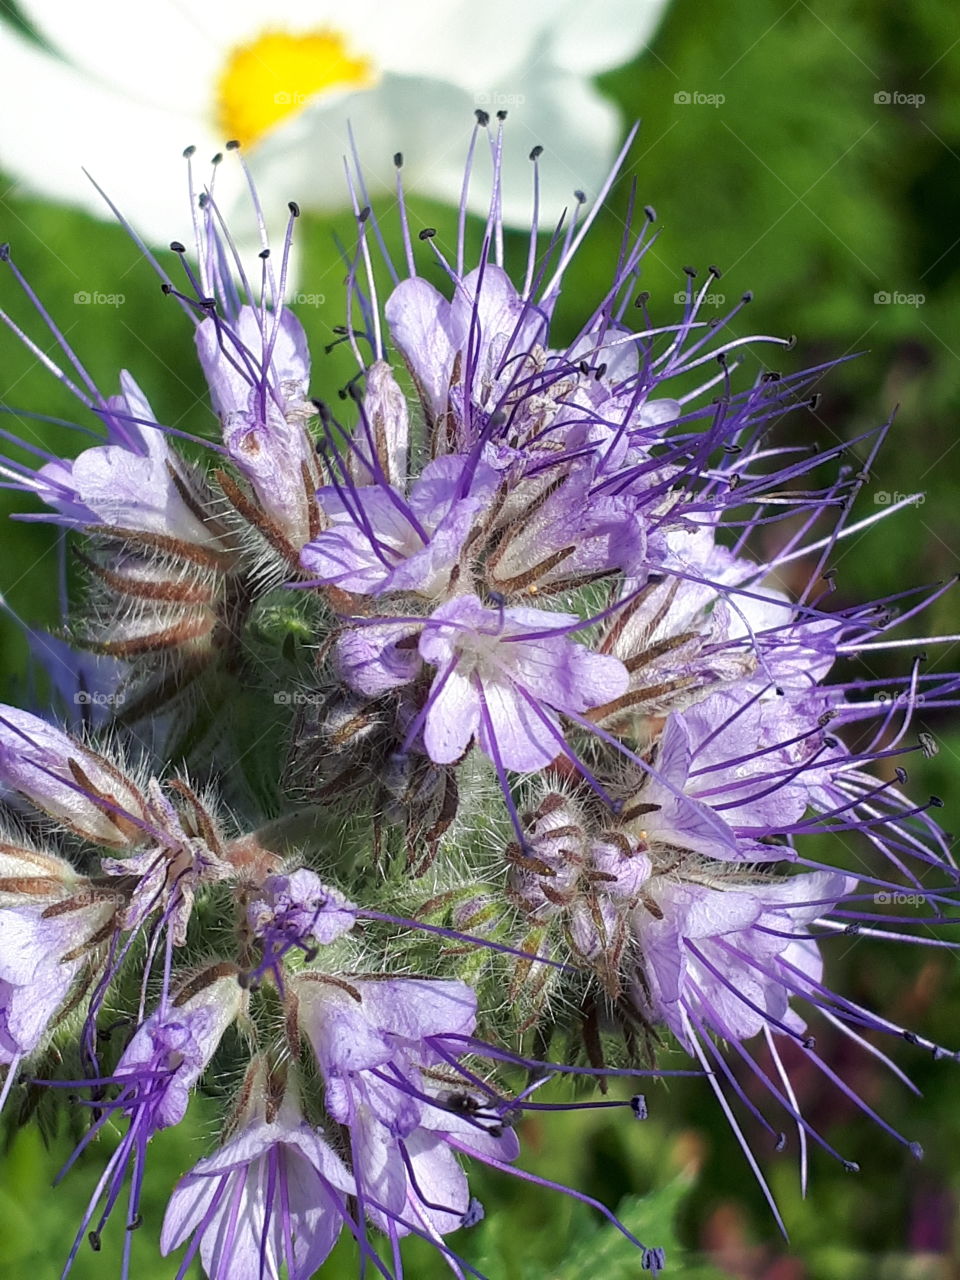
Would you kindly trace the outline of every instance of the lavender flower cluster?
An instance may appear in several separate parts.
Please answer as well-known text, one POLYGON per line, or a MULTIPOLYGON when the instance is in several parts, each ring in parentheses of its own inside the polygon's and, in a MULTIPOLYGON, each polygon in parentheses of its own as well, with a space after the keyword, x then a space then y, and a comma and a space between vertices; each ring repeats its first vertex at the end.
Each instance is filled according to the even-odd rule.
MULTIPOLYGON (((364 1269, 400 1277, 404 1235, 430 1240, 456 1275, 478 1274, 449 1237, 482 1217, 463 1164, 474 1160, 601 1207, 585 1195, 521 1171, 517 1127, 543 1082, 557 1075, 606 1081, 648 1075, 667 1031, 716 1095, 777 1213, 738 1117, 747 1110, 783 1142, 742 1083, 754 1074, 795 1131, 804 1181, 810 1142, 841 1158, 800 1112, 788 1067, 806 1060, 902 1142, 818 1053, 807 1019, 820 1019, 887 1064, 876 1031, 944 1052, 825 985, 821 939, 854 933, 942 946, 927 927, 953 909, 958 873, 929 804, 908 799, 901 757, 935 747, 911 726, 916 707, 955 706, 956 679, 911 669, 892 700, 843 660, 900 643, 888 637, 938 592, 835 608, 832 559, 839 543, 874 522, 852 514, 884 429, 852 443, 866 459, 778 442, 773 430, 789 410, 806 411, 825 368, 780 375, 758 353, 789 343, 739 331, 747 296, 717 323, 701 310, 716 273, 689 274, 682 314, 654 322, 636 284, 654 235, 652 209, 626 234, 610 280, 569 339, 556 337, 555 310, 566 275, 608 192, 543 233, 537 198, 539 148, 533 151, 534 210, 524 272, 509 276, 498 209, 503 133, 480 111, 469 153, 489 142, 494 180, 480 255, 468 261, 467 192, 450 255, 429 227, 411 236, 397 156, 400 260, 394 261, 351 167, 358 241, 345 255, 346 315, 339 337, 358 367, 335 403, 312 398, 305 331, 284 300, 297 207, 279 256, 264 245, 251 281, 220 218, 214 180, 192 193, 196 254, 175 243, 182 282, 150 255, 166 293, 187 315, 221 432, 216 441, 160 423, 129 371, 103 396, 4 248, 1 256, 60 350, 59 359, 5 318, 105 436, 68 460, 12 436, 5 482, 40 499, 48 520, 73 533, 82 580, 59 638, 32 635, 74 718, 0 707, 0 1049, 4 1102, 24 1116, 51 1092, 90 1116, 77 1155, 107 1126, 120 1130, 64 1267, 119 1214, 126 1277, 153 1135, 183 1120, 193 1091, 212 1079, 236 1083, 219 1145, 173 1188, 159 1246, 184 1276, 198 1255, 208 1276, 310 1280, 346 1228, 364 1269), (906 886, 924 908, 911 918, 876 906, 906 886)), ((645 1269, 659 1270, 663 1251, 635 1240, 645 1269)), ((621 1098, 626 1116, 646 1114, 637 1094, 621 1098)))

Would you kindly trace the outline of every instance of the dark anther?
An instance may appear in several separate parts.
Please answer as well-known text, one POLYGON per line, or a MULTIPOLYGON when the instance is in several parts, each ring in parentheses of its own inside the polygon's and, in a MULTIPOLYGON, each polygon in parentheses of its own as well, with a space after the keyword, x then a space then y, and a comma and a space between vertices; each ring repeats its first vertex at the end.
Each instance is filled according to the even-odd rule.
POLYGON ((931 758, 937 755, 939 751, 939 747, 932 734, 925 731, 918 732, 918 740, 925 758, 931 758))
POLYGON ((834 749, 840 746, 840 742, 838 738, 832 735, 824 735, 824 743, 828 748, 834 749))
POLYGON ((393 160, 395 167, 399 169, 403 166, 403 156, 402 152, 398 152, 394 153, 393 160))
POLYGON ((240 148, 240 141, 236 139, 231 139, 225 143, 225 149, 229 151, 233 151, 240 148))
POLYGON ((102 1246, 102 1242, 100 1234, 97 1230, 89 1231, 88 1238, 91 1248, 96 1253, 100 1253, 102 1246))
POLYGON ((173 285, 166 281, 162 283, 160 287, 163 294, 168 295, 173 292, 173 285))
POLYGON ((685 275, 692 280, 696 278, 698 273, 696 269, 690 266, 686 266, 682 268, 685 275))
POLYGON ((782 377, 782 373, 778 371, 766 371, 761 377, 761 381, 765 383, 779 382, 782 377))
POLYGON ((143 1223, 143 1217, 141 1213, 138 1213, 134 1219, 129 1223, 127 1225, 126 1230, 131 1232, 140 1228, 143 1223))
POLYGON ((587 200, 587 197, 583 190, 577 188, 573 193, 575 198, 579 204, 585 204, 587 200))
POLYGON ((542 154, 544 149, 542 145, 538 144, 532 148, 529 154, 529 159, 532 161, 536 161, 542 154))
POLYGON ((912 1031, 905 1030, 902 1034, 906 1042, 912 1045, 916 1045, 919 1043, 918 1036, 912 1031))
POLYGON ((599 365, 595 371, 595 380, 599 382, 606 372, 607 370, 607 364, 604 362, 599 365))
POLYGON ((430 227, 425 227, 418 232, 418 237, 421 241, 425 241, 431 239, 436 236, 437 233, 436 228, 430 227))
POLYGON ((822 393, 815 393, 808 402, 807 406, 810 411, 814 412, 818 409, 822 399, 822 393))
POLYGON ((9 243, 0 244, 0 261, 7 262, 10 258, 10 247, 9 243))
POLYGON ((778 1154, 785 1149, 787 1140, 785 1132, 780 1132, 777 1136, 775 1146, 775 1150, 778 1154))
POLYGON ((647 220, 651 223, 655 222, 657 218, 656 210, 651 206, 648 205, 644 207, 644 213, 647 220))
POLYGON ((853 1161, 844 1160, 842 1162, 842 1166, 845 1172, 850 1173, 860 1173, 860 1167, 858 1163, 853 1161))
POLYGON ((742 296, 741 301, 744 303, 750 303, 753 299, 753 291, 746 291, 742 296))
POLYGON ((837 568, 832 567, 823 571, 821 575, 822 579, 832 583, 835 579, 837 574, 837 568))
POLYGON ((907 783, 908 779, 908 774, 906 769, 901 766, 897 766, 895 772, 898 782, 902 785, 907 783))
POLYGON ((220 164, 223 159, 223 152, 218 152, 213 156, 211 160, 211 164, 215 166, 220 164))
POLYGON ((371 212, 370 206, 366 206, 361 209, 358 215, 358 221, 362 224, 366 222, 369 219, 371 212))
POLYGON ((499 109, 496 114, 498 121, 502 122, 506 120, 508 113, 506 109, 499 109))
POLYGON ((295 201, 288 201, 288 207, 289 211, 294 218, 299 218, 301 212, 299 204, 295 201))
POLYGON ((188 145, 184 150, 182 154, 184 159, 188 159, 192 157, 196 152, 196 145, 188 145))
POLYGON ((913 1156, 918 1160, 922 1159, 924 1154, 922 1145, 917 1142, 911 1142, 908 1148, 913 1156))
POLYGON ((844 929, 844 934, 853 936, 858 935, 861 931, 862 925, 858 922, 850 922, 844 929))
POLYGON ((269 248, 263 248, 258 255, 261 260, 267 260, 270 256, 270 252, 271 252, 269 248))
POLYGON ((785 344, 785 350, 792 350, 797 344, 798 339, 796 334, 792 334, 785 344))
POLYGON ((944 801, 939 797, 935 795, 931 795, 929 801, 929 805, 934 808, 940 808, 944 807, 944 801))
POLYGON ((635 307, 640 308, 644 307, 651 297, 649 291, 642 291, 637 297, 634 304, 635 307))
POLYGON ((807 1050, 811 1050, 814 1049, 816 1042, 815 1037, 811 1036, 803 1038, 802 1047, 807 1050))
POLYGON ((176 253, 182 253, 186 252, 185 247, 181 242, 175 240, 170 242, 169 249, 176 253))
POLYGON ((632 1111, 636 1118, 642 1120, 647 1118, 648 1112, 646 1101, 644 1095, 637 1094, 630 1098, 630 1106, 632 1111))
POLYGON ((483 127, 486 127, 489 123, 489 113, 481 108, 477 108, 474 113, 478 124, 483 127))
POLYGON ((716 279, 720 279, 722 276, 722 271, 715 265, 711 264, 708 268, 708 274, 712 275, 716 279))
POLYGON ((208 195, 205 191, 198 194, 198 205, 201 210, 206 209, 209 201, 208 195))
POLYGON ((590 366, 586 360, 581 360, 578 365, 578 369, 581 375, 585 377, 590 375, 590 366))

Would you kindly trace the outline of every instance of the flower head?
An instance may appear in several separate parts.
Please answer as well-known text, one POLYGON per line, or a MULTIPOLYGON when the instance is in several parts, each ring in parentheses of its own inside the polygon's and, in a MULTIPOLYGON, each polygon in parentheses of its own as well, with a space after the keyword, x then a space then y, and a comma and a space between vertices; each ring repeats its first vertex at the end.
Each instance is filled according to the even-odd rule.
MULTIPOLYGON (((763 1114, 727 1062, 734 1054, 796 1126, 804 1181, 808 1139, 839 1155, 800 1109, 784 1045, 904 1143, 814 1044, 819 1020, 883 1063, 871 1033, 909 1034, 827 984, 831 935, 950 946, 932 927, 953 919, 959 873, 930 801, 912 802, 902 758, 936 749, 915 713, 955 706, 960 679, 912 668, 891 699, 845 667, 846 655, 899 644, 887 635, 941 593, 841 606, 824 587, 838 542, 875 522, 851 517, 884 431, 864 435, 865 466, 822 480, 842 449, 796 453, 770 433, 787 409, 803 410, 821 371, 743 376, 748 344, 776 350, 781 339, 738 334, 747 295, 717 322, 701 314, 715 268, 662 320, 627 304, 651 241, 652 210, 624 240, 612 277, 573 334, 557 322, 557 297, 598 207, 580 213, 544 247, 534 219, 525 276, 511 280, 503 251, 506 137, 500 126, 492 139, 494 178, 479 262, 467 255, 467 195, 450 257, 428 230, 415 249, 398 183, 400 262, 359 197, 342 338, 358 369, 338 399, 312 399, 305 333, 284 302, 299 207, 292 203, 281 255, 262 252, 252 276, 225 229, 217 191, 191 192, 196 258, 175 242, 182 288, 158 264, 165 295, 189 317, 215 417, 199 465, 187 467, 174 428, 157 422, 128 374, 118 396, 103 396, 47 312, 38 312, 78 379, 43 355, 101 435, 76 458, 10 464, 5 475, 87 540, 79 562, 94 590, 69 617, 68 636, 123 664, 124 712, 110 728, 147 756, 136 776, 105 747, 15 708, 0 709, 0 782, 29 833, 0 842, 0 1046, 5 1090, 73 1007, 82 1010, 80 1080, 51 1079, 89 1100, 92 1138, 113 1120, 123 1129, 82 1224, 95 1248, 130 1174, 125 1278, 151 1137, 180 1121, 216 1057, 242 1086, 218 1151, 203 1158, 174 1190, 161 1243, 199 1255, 210 1276, 308 1277, 347 1226, 364 1268, 399 1277, 404 1236, 429 1240, 459 1276, 469 1270, 450 1237, 482 1216, 468 1186, 468 1162, 583 1200, 636 1244, 641 1269, 664 1263, 592 1198, 522 1170, 517 1129, 523 1113, 595 1104, 536 1101, 547 1077, 649 1074, 663 1033, 671 1034, 712 1089, 767 1190, 735 1113, 763 1114), (826 836, 859 841, 857 874, 825 860, 826 836), (788 596, 783 568, 803 559, 812 567, 808 588, 788 596), (922 910, 901 917, 879 909, 906 884, 922 910), (117 1037, 99 1035, 114 1006, 132 1011, 117 1037), (426 281, 424 260, 441 268, 444 290, 426 281)), ((367 74, 365 62, 327 35, 342 76, 367 74)), ((0 262, 39 308, 7 248, 0 262)), ((641 1097, 601 1103, 645 1115, 641 1097)))

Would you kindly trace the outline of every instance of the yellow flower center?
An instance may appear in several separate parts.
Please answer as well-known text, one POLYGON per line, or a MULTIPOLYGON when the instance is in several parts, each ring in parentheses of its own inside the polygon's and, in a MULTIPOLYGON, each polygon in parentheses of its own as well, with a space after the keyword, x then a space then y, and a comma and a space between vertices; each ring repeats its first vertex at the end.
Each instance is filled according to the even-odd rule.
POLYGON ((335 30, 327 27, 296 35, 277 30, 267 30, 250 42, 233 47, 217 82, 217 123, 224 139, 234 139, 245 145, 256 143, 282 122, 296 114, 318 94, 332 90, 369 89, 376 81, 375 68, 369 59, 355 54, 349 49, 345 37, 335 30))

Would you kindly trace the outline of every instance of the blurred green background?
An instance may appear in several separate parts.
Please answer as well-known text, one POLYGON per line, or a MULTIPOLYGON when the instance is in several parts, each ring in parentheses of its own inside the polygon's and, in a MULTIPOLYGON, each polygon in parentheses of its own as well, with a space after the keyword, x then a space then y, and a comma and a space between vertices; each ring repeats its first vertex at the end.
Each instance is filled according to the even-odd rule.
MULTIPOLYGON (((956 574, 960 502, 957 410, 960 388, 960 42, 955 0, 817 4, 748 0, 675 0, 650 51, 602 81, 628 119, 644 121, 629 164, 641 201, 656 206, 662 233, 645 263, 654 316, 669 320, 686 264, 725 270, 714 291, 730 304, 749 287, 756 300, 734 323, 735 333, 798 334, 798 346, 780 358, 785 370, 860 351, 823 380, 817 412, 789 430, 824 443, 855 436, 899 409, 894 430, 858 509, 864 517, 899 494, 918 493, 923 499, 865 537, 849 540, 835 558, 840 602, 869 598, 956 574)), ((790 1243, 781 1240, 705 1082, 649 1086, 650 1120, 642 1124, 581 1115, 528 1122, 524 1130, 525 1165, 618 1204, 639 1234, 670 1249, 670 1276, 842 1280, 960 1276, 956 1207, 960 1184, 960 1067, 900 1044, 892 1052, 926 1095, 918 1100, 872 1061, 824 1034, 817 1045, 868 1101, 927 1150, 920 1164, 818 1079, 800 1070, 797 1088, 806 1112, 863 1171, 854 1177, 816 1151, 808 1198, 799 1196, 795 1163, 756 1142, 790 1228, 790 1243)), ((143 384, 161 420, 202 433, 212 427, 186 324, 121 230, 23 196, 14 179, 0 180, 0 239, 12 240, 18 261, 105 390, 124 366, 143 384), (119 307, 74 307, 73 294, 79 290, 125 296, 119 307)), ((477 1178, 489 1217, 457 1246, 496 1280, 637 1276, 639 1261, 588 1211, 495 1177, 477 1178)), ((55 1276, 105 1152, 93 1149, 54 1193, 49 1183, 70 1147, 63 1137, 49 1151, 30 1130, 14 1136, 0 1169, 0 1276, 55 1276)), ((829 954, 828 975, 845 992, 947 1045, 960 1042, 960 983, 954 956, 843 938, 829 954)), ((305 225, 303 291, 328 301, 299 307, 315 353, 314 394, 329 396, 343 377, 337 356, 322 355, 340 315, 342 270, 331 235, 351 236, 350 218, 305 225)), ((9 522, 3 526, 0 584, 12 607, 32 623, 56 624, 56 562, 49 528, 9 522)), ((157 1139, 134 1275, 173 1277, 176 1267, 155 1259, 165 1191, 211 1139, 215 1121, 200 1103, 189 1128, 157 1139)), ((7 332, 0 333, 0 404, 71 418, 74 405, 7 332)), ((593 301, 617 251, 627 191, 623 183, 569 279, 565 317, 593 301)), ((960 736, 955 718, 943 713, 920 718, 942 745, 938 758, 911 765, 914 792, 942 794, 946 829, 960 824, 956 784, 960 736)), ((3 671, 14 686, 23 680, 27 653, 17 628, 3 620, 3 671)), ((913 634, 960 631, 956 593, 936 604, 913 634)), ((79 1280, 112 1273, 114 1237, 98 1257, 84 1249, 75 1270, 79 1280)), ((450 230, 449 212, 414 201, 415 222, 450 230)), ((957 648, 929 647, 926 671, 958 666, 957 648)), ((0 303, 24 322, 31 314, 5 276, 0 303)), ((410 1276, 439 1276, 443 1268, 412 1249, 410 1276)), ((870 665, 882 677, 908 668, 912 651, 870 665)), ((42 435, 57 450, 77 447, 69 433, 52 428, 42 435)), ((340 1249, 328 1274, 353 1275, 353 1258, 340 1249)), ((7 505, 29 510, 18 494, 7 505)))

